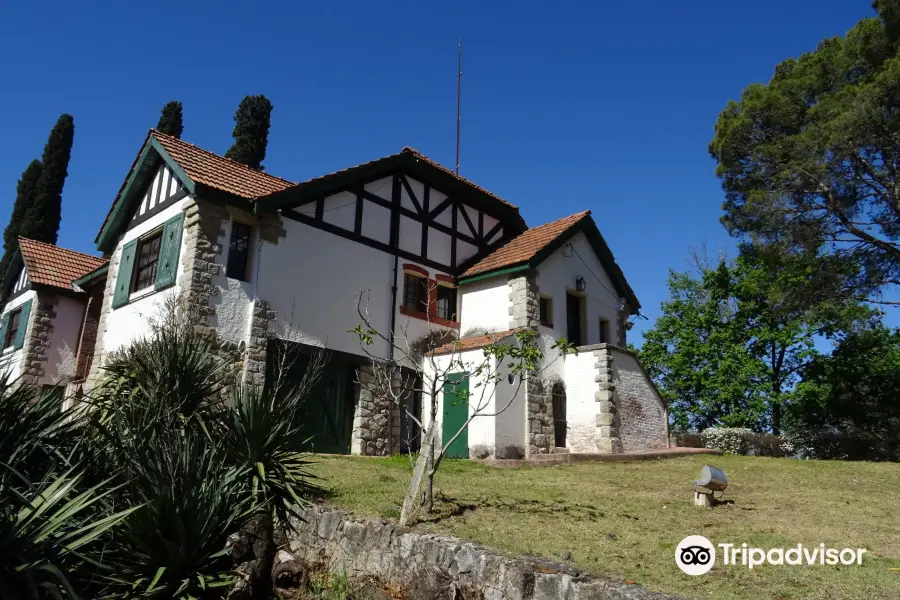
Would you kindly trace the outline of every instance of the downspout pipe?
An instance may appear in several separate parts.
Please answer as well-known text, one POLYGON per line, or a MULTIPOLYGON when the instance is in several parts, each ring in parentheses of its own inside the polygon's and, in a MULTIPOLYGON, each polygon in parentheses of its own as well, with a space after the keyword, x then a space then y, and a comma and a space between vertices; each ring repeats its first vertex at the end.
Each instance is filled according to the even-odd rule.
POLYGON ((390 337, 389 344, 389 350, 388 357, 391 362, 394 358, 394 333, 396 322, 396 310, 398 287, 397 281, 398 277, 399 256, 395 251, 394 258, 393 273, 392 296, 390 310, 390 324, 389 333, 390 337))

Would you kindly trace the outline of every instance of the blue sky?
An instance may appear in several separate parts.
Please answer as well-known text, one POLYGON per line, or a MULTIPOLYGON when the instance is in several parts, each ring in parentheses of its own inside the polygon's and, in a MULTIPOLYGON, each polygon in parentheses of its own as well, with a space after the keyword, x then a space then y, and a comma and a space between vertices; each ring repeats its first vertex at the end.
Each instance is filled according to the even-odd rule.
POLYGON ((3 92, 0 96, 0 222, 7 223, 19 175, 31 159, 40 156, 48 132, 62 111, 75 115, 75 144, 64 195, 59 245, 92 253, 94 236, 143 140, 167 100, 179 99, 185 106, 185 140, 222 154, 230 146, 234 111, 243 95, 264 93, 274 104, 266 170, 295 182, 395 152, 408 145, 451 167, 454 161, 457 38, 464 45, 461 174, 519 206, 528 224, 536 225, 589 208, 651 319, 637 323, 636 333, 646 329, 660 312, 668 269, 687 269, 690 246, 733 251, 735 243, 718 223, 723 195, 707 148, 718 112, 749 83, 768 80, 777 62, 813 49, 823 37, 843 34, 861 18, 872 14, 871 0, 760 0, 738 3, 707 0, 623 2, 281 2, 251 3, 182 1, 177 3, 98 2, 86 4, 54 1, 5 3, 0 8, 0 49, 3 92))

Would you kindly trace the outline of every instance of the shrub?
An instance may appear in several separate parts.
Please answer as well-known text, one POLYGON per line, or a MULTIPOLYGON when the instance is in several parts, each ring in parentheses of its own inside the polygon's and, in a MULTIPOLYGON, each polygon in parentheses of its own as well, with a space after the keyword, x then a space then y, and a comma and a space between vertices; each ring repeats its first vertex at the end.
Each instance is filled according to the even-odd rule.
POLYGON ((746 428, 734 428, 718 427, 705 429, 700 435, 704 447, 720 450, 727 453, 748 456, 782 457, 792 455, 794 451, 792 443, 782 437, 769 434, 760 434, 746 428))

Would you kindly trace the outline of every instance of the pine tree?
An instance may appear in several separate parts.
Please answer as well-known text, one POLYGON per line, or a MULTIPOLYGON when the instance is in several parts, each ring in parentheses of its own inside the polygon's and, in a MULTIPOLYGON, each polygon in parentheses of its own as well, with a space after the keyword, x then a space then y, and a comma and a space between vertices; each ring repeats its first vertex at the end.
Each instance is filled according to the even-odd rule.
POLYGON ((226 152, 226 157, 260 171, 265 170, 261 163, 265 159, 272 107, 271 102, 263 95, 245 97, 240 104, 234 118, 236 123, 233 134, 236 143, 226 152))
POLYGON ((182 103, 177 101, 170 101, 164 107, 161 112, 161 116, 156 128, 160 132, 180 139, 183 132, 183 120, 182 103))
POLYGON ((41 174, 42 168, 41 162, 35 158, 23 172, 18 182, 16 190, 16 196, 10 220, 3 234, 3 245, 4 253, 0 263, 0 278, 4 274, 17 248, 17 239, 21 232, 26 214, 34 201, 37 184, 41 174))
POLYGON ((61 202, 74 136, 74 123, 72 115, 62 114, 51 132, 44 150, 42 158, 43 169, 37 182, 34 201, 27 210, 19 235, 32 239, 54 244, 56 243, 61 219, 61 202))

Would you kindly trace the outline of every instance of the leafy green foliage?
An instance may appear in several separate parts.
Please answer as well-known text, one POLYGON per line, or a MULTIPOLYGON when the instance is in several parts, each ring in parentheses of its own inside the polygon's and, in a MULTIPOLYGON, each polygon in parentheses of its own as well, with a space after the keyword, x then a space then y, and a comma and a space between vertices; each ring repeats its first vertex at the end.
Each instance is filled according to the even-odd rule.
POLYGON ((74 138, 74 121, 72 115, 62 114, 52 130, 44 149, 41 162, 43 166, 35 187, 34 200, 27 209, 19 234, 24 237, 52 244, 56 244, 61 218, 61 209, 62 195, 74 138))
POLYGON ((788 416, 790 428, 807 446, 814 457, 877 460, 900 460, 900 370, 900 333, 879 326, 849 334, 841 339, 831 354, 816 357, 804 370, 804 380, 798 387, 795 402, 788 416))
POLYGON ((170 101, 163 107, 159 121, 156 128, 160 132, 180 139, 183 132, 183 114, 182 103, 177 101, 170 101))
POLYGON ((870 317, 869 310, 852 301, 840 301, 816 292, 817 262, 805 258, 782 255, 778 261, 772 261, 773 254, 758 255, 746 248, 732 266, 722 262, 715 269, 704 268, 699 278, 671 272, 669 282, 670 300, 663 303, 663 314, 646 336, 639 355, 670 406, 670 416, 677 429, 703 429, 714 426, 747 427, 757 431, 780 432, 782 406, 789 403, 803 367, 816 355, 814 343, 817 336, 832 335, 870 317))
POLYGON ((225 157, 260 171, 264 170, 262 163, 266 154, 272 107, 271 102, 263 95, 247 96, 241 101, 234 118, 236 124, 233 131, 234 143, 226 153, 225 157))
POLYGON ((833 269, 833 291, 853 298, 872 297, 879 287, 900 283, 900 202, 897 169, 900 159, 900 109, 900 57, 898 53, 898 3, 894 0, 877 0, 874 5, 880 17, 863 19, 843 38, 824 39, 815 51, 779 63, 769 84, 752 84, 745 89, 739 101, 729 102, 718 118, 715 136, 709 147, 726 193, 723 222, 732 234, 766 247, 833 259, 827 265, 833 269))

